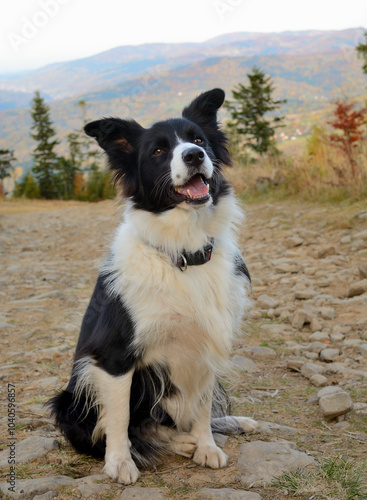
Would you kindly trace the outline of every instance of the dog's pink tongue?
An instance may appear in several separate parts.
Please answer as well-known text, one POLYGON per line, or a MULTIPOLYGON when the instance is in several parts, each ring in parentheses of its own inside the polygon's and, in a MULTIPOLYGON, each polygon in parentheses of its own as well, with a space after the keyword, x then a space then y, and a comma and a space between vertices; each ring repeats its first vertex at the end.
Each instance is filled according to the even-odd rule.
POLYGON ((208 194, 209 190, 208 184, 205 184, 201 176, 202 175, 196 175, 190 179, 185 185, 180 187, 180 192, 188 197, 190 194, 194 197, 202 197, 208 194))

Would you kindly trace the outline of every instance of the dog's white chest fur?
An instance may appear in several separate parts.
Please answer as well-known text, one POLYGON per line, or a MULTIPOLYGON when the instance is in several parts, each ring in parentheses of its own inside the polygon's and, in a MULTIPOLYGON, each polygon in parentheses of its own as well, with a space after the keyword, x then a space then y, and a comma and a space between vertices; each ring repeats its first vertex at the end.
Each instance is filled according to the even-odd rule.
POLYGON ((203 209, 198 213, 182 208, 176 208, 163 217, 132 210, 128 210, 125 222, 119 228, 112 248, 113 258, 108 267, 114 274, 114 292, 121 296, 133 319, 136 334, 134 345, 142 355, 142 365, 162 365, 169 369, 171 380, 182 396, 180 405, 176 402, 175 418, 181 420, 183 428, 191 418, 205 391, 205 387, 212 388, 214 374, 225 369, 234 334, 238 328, 247 299, 243 277, 235 273, 235 255, 238 251, 234 242, 233 222, 238 215, 238 210, 231 194, 216 207, 211 206, 203 209), (215 247, 210 262, 199 266, 191 266, 183 273, 173 265, 168 253, 176 254, 184 248, 193 251, 203 247, 210 237, 215 237, 215 247), (156 241, 165 242, 165 248, 156 246, 156 241))

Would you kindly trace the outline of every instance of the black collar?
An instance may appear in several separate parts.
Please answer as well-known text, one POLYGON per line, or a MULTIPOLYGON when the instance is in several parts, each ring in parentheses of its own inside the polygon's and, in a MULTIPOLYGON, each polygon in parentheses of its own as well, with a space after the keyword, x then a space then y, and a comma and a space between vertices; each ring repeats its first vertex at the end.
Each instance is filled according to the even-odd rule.
POLYGON ((210 261, 213 249, 214 249, 214 238, 211 238, 210 241, 204 248, 192 253, 184 250, 181 252, 179 258, 172 257, 172 261, 175 266, 179 268, 182 272, 186 271, 188 266, 193 266, 202 265, 210 261))

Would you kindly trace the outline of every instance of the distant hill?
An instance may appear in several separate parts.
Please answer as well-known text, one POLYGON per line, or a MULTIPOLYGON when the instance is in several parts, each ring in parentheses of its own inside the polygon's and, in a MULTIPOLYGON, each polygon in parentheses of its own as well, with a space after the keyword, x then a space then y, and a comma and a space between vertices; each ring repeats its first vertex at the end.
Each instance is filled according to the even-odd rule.
MULTIPOLYGON (((33 92, 37 89, 49 95, 51 99, 57 99, 111 86, 133 79, 149 71, 165 71, 212 57, 250 57, 266 55, 307 55, 355 48, 356 41, 363 38, 364 28, 357 28, 339 31, 311 31, 272 33, 236 33, 220 36, 202 43, 154 44, 145 44, 137 46, 126 46, 118 47, 94 56, 67 62, 51 64, 39 69, 25 72, 9 77, 0 75, 0 89, 15 92, 33 92)), ((0 109, 4 109, 2 105, 2 100, 0 95, 0 109)), ((21 101, 18 107, 22 107, 21 101)))
MULTIPOLYGON (((119 47, 86 59, 50 65, 35 71, 29 71, 10 77, 0 77, 0 147, 14 148, 18 159, 22 162, 28 162, 34 144, 29 136, 30 123, 29 104, 35 90, 40 90, 50 103, 54 122, 59 135, 64 138, 72 129, 81 127, 81 120, 76 104, 81 98, 88 103, 88 114, 91 119, 105 115, 133 116, 146 125, 155 119, 166 117, 179 112, 186 103, 199 92, 215 86, 222 86, 227 92, 227 98, 231 98, 230 90, 239 82, 246 83, 246 75, 255 65, 273 77, 277 90, 277 96, 289 99, 283 111, 287 116, 286 134, 305 134, 319 115, 325 114, 330 107, 330 101, 343 95, 361 100, 366 94, 367 81, 361 69, 361 62, 356 59, 355 45, 363 38, 364 28, 356 28, 342 31, 311 31, 262 34, 258 33, 236 33, 220 36, 203 43, 173 44, 153 44, 119 47)), ((60 152, 66 146, 60 145, 60 152)))

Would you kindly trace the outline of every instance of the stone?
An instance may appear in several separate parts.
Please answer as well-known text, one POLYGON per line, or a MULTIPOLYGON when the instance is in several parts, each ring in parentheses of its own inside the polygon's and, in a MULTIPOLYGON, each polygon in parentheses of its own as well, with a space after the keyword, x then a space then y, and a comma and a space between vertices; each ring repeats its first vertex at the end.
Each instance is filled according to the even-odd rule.
POLYGON ((322 246, 317 249, 315 251, 313 256, 318 259, 321 259, 331 255, 333 255, 337 252, 335 252, 335 247, 331 245, 327 245, 329 246, 322 246))
POLYGON ((319 359, 319 354, 314 352, 306 352, 305 354, 308 359, 314 360, 314 361, 319 359))
POLYGON ((361 338, 361 339, 366 340, 367 340, 367 330, 365 330, 360 334, 361 338))
POLYGON ((79 491, 83 497, 84 498, 88 498, 92 497, 95 498, 99 498, 111 488, 111 485, 105 484, 100 484, 96 483, 98 484, 81 484, 78 488, 79 491))
POLYGON ((353 409, 356 413, 361 414, 367 414, 367 403, 361 402, 357 402, 353 404, 353 409))
POLYGON ((224 447, 227 442, 229 438, 229 436, 219 433, 213 433, 213 437, 217 446, 222 447, 220 448, 224 447))
POLYGON ((328 386, 326 387, 325 387, 319 391, 318 390, 317 396, 318 400, 322 397, 326 395, 334 394, 336 393, 345 392, 343 389, 338 386, 328 386))
POLYGON ((348 292, 348 296, 349 298, 361 295, 367 292, 367 279, 364 279, 360 281, 355 283, 350 286, 348 292))
POLYGON ((58 377, 54 376, 53 377, 49 377, 41 379, 36 381, 37 386, 41 389, 51 389, 56 387, 60 385, 60 382, 58 377))
POLYGON ((367 240, 367 229, 353 235, 352 238, 355 240, 362 239, 367 240))
POLYGON ((198 491, 199 497, 198 495, 199 500, 262 500, 262 497, 258 493, 245 491, 243 490, 227 488, 217 489, 208 488, 204 488, 198 491))
MULTIPOLYGON (((57 440, 53 438, 49 438, 40 436, 32 436, 19 442, 15 445, 15 453, 17 464, 21 464, 33 459, 41 457, 45 455, 51 451, 59 448, 59 444, 57 440)), ((10 450, 6 449, 0 453, 0 466, 5 467, 8 462, 9 451, 10 450)))
POLYGON ((242 444, 240 448, 240 455, 237 464, 237 468, 241 475, 241 482, 246 486, 262 486, 271 482, 275 477, 279 477, 285 472, 301 469, 309 465, 314 463, 314 459, 306 454, 299 451, 294 443, 284 440, 271 442, 254 441, 242 444))
POLYGON ((314 352, 306 352, 305 354, 308 359, 313 360, 315 361, 319 359, 319 354, 314 352))
POLYGON ((359 351, 360 353, 363 357, 367 357, 367 343, 363 344, 362 343, 359 347, 359 351))
POLYGON ((50 500, 59 496, 59 493, 55 491, 49 491, 41 495, 37 495, 33 497, 33 500, 50 500))
POLYGON ((241 370, 245 371, 249 373, 253 373, 259 371, 259 370, 255 362, 248 358, 243 356, 238 355, 234 355, 232 358, 232 362, 241 370))
POLYGON ((309 337, 311 341, 322 342, 329 340, 329 334, 325 332, 317 331, 313 333, 309 337))
POLYGON ((311 384, 317 387, 323 387, 327 385, 328 384, 328 380, 324 375, 318 374, 314 374, 316 375, 311 376, 309 380, 311 384))
POLYGON ((311 352, 317 353, 319 354, 324 348, 325 350, 325 344, 321 342, 315 341, 313 342, 312 342, 305 347, 305 350, 307 350, 311 352))
POLYGON ((342 342, 342 346, 345 348, 356 348, 360 346, 360 345, 364 343, 362 339, 346 339, 342 342))
POLYGON ((71 323, 64 322, 52 328, 52 330, 62 330, 71 333, 78 333, 80 329, 80 327, 71 323))
POLYGON ((133 487, 125 488, 122 492, 118 500, 166 500, 168 497, 166 489, 162 488, 145 487, 141 487, 135 486, 137 487, 133 487))
POLYGON ((310 379, 313 375, 318 374, 323 374, 326 370, 324 366, 316 364, 311 362, 307 362, 302 366, 301 370, 301 374, 306 378, 310 379))
POLYGON ((279 301, 269 296, 269 295, 264 294, 259 296, 256 303, 261 309, 276 309, 279 305, 279 301))
POLYGON ((45 477, 33 479, 16 480, 16 485, 14 493, 8 490, 9 486, 9 483, 0 484, 0 490, 4 495, 8 495, 9 498, 20 499, 32 499, 36 495, 40 495, 49 491, 53 491, 60 486, 69 486, 74 484, 74 479, 66 476, 51 476, 49 477, 45 477))
POLYGON ((322 324, 316 316, 315 316, 311 318, 310 326, 311 332, 314 332, 322 330, 322 324))
POLYGON ((344 392, 339 392, 322 396, 319 401, 320 408, 325 418, 331 420, 341 415, 348 413, 353 407, 353 403, 348 393, 344 392))
POLYGON ((322 318, 327 320, 334 319, 336 315, 335 310, 334 308, 330 307, 322 307, 318 309, 320 313, 322 318))
POLYGON ((261 324, 261 329, 263 329, 267 331, 272 335, 285 335, 287 332, 287 326, 289 325, 279 324, 263 324, 262 326, 261 324))
POLYGON ((302 366, 306 363, 306 359, 304 357, 298 356, 296 357, 288 358, 287 363, 287 368, 298 372, 301 371, 302 366))
POLYGON ((343 373, 343 371, 345 368, 345 364, 340 362, 334 362, 327 365, 326 368, 327 373, 333 373, 331 374, 339 373, 343 373))
POLYGON ((88 498, 92 497, 95 498, 99 498, 111 488, 111 484, 104 484, 95 482, 97 481, 101 481, 109 478, 106 474, 95 474, 97 475, 87 476, 75 480, 75 484, 83 497, 88 498))
POLYGON ((272 434, 274 433, 283 435, 288 437, 297 435, 299 431, 295 428, 278 424, 271 422, 262 421, 258 421, 258 426, 256 429, 256 433, 267 434, 272 434))
POLYGON ((275 265, 275 271, 280 274, 285 274, 289 273, 294 274, 298 273, 300 269, 299 265, 295 262, 277 262, 275 265))
POLYGON ((367 262, 365 263, 363 263, 358 266, 358 270, 361 278, 367 278, 367 262))
POLYGON ((247 353, 251 354, 252 356, 259 357, 276 357, 277 355, 276 351, 273 349, 269 347, 263 346, 258 346, 254 347, 249 347, 241 349, 240 352, 247 353))
POLYGON ((345 336, 344 334, 340 333, 332 333, 330 336, 330 340, 333 342, 342 342, 344 340, 345 336))
POLYGON ((309 312, 303 309, 299 309, 295 311, 295 312, 292 319, 292 327, 298 330, 301 330, 306 323, 310 323, 311 321, 309 312))
POLYGON ((300 300, 307 300, 311 299, 316 296, 317 292, 315 290, 311 289, 306 289, 304 290, 299 290, 295 291, 295 299, 300 300))
POLYGON ((15 326, 5 322, 1 321, 0 322, 0 328, 15 328, 15 326))
POLYGON ((300 246, 303 244, 304 240, 298 236, 292 236, 287 238, 281 243, 287 248, 292 248, 300 246))
POLYGON ((324 361, 329 362, 335 361, 339 356, 339 349, 327 348, 325 349, 323 349, 320 353, 320 359, 324 361))
POLYGON ((347 244, 351 242, 351 236, 349 235, 342 237, 340 241, 343 244, 347 244))

